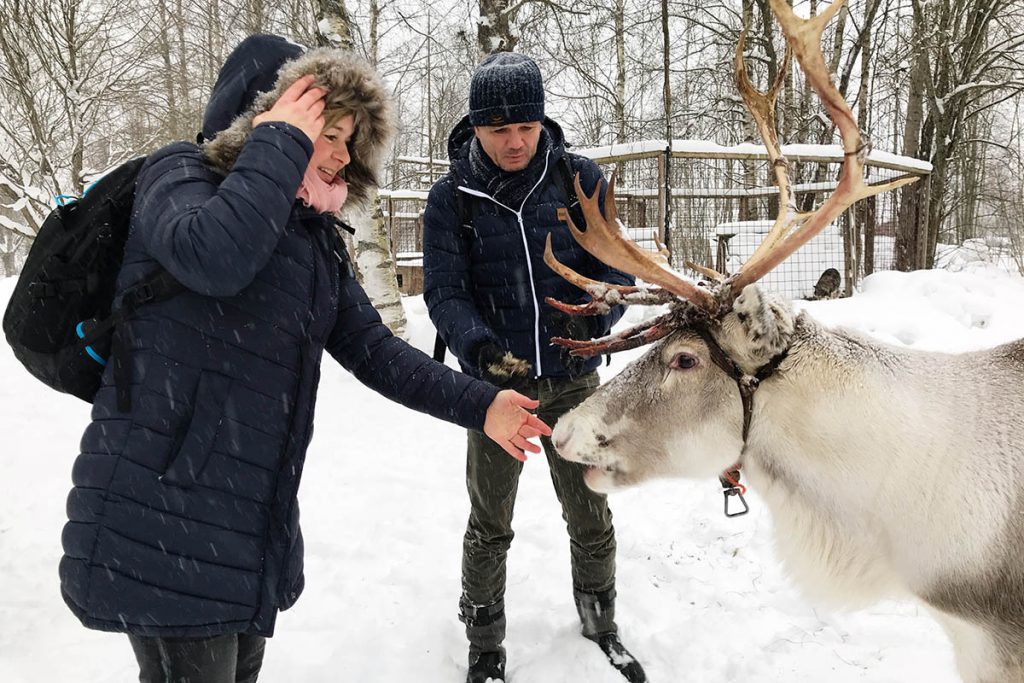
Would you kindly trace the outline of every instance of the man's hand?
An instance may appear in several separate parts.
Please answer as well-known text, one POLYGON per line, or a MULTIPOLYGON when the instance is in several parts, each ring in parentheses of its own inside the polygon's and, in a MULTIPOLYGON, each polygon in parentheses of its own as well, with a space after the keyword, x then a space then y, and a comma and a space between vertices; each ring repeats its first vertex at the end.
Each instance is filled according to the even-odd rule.
POLYGON ((314 143, 319 136, 324 126, 323 112, 325 104, 325 90, 312 86, 315 80, 313 75, 309 74, 298 79, 285 91, 268 111, 253 117, 253 127, 265 122, 284 122, 299 128, 314 143))
POLYGON ((484 433, 504 449, 509 455, 523 462, 527 460, 526 452, 539 453, 542 447, 527 440, 539 436, 550 436, 552 432, 551 428, 533 414, 526 411, 539 407, 539 402, 512 390, 503 390, 498 393, 486 413, 484 433))
POLYGON ((552 330, 557 332, 559 336, 570 339, 579 340, 590 340, 594 332, 594 325, 589 316, 571 315, 558 310, 553 310, 547 316, 549 325, 552 330))
MULTIPOLYGON (((558 310, 554 310, 547 315, 549 328, 558 336, 569 339, 578 340, 590 340, 595 332, 593 323, 588 317, 570 315, 558 310)), ((575 378, 582 374, 589 359, 572 355, 570 349, 563 347, 559 347, 560 361, 571 377, 575 378)))
POLYGON ((483 378, 499 386, 506 385, 515 377, 524 377, 528 374, 530 365, 527 361, 517 358, 510 353, 506 352, 493 342, 487 342, 482 344, 477 352, 477 366, 483 378))

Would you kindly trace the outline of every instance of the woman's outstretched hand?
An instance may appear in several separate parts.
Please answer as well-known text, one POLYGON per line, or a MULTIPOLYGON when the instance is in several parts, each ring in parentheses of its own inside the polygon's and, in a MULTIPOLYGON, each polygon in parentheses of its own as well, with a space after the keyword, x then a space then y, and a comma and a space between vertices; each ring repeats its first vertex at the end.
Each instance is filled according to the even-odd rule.
POLYGON ((296 80, 289 88, 287 88, 269 110, 253 118, 253 127, 265 122, 284 122, 299 128, 314 142, 319 137, 324 125, 323 111, 325 104, 324 98, 325 92, 321 88, 313 86, 315 76, 308 74, 296 80))
POLYGON ((537 417, 527 411, 539 407, 539 401, 531 399, 513 390, 506 389, 499 392, 487 410, 484 427, 484 433, 504 449, 510 455, 518 460, 525 462, 527 458, 526 452, 538 453, 542 447, 527 440, 539 436, 551 436, 552 429, 537 417))

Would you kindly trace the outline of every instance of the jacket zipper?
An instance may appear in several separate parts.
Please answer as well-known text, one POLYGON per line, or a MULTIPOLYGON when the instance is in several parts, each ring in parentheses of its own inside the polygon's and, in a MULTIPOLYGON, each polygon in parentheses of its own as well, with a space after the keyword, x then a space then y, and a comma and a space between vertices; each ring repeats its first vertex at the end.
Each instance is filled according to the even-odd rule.
POLYGON ((516 216, 520 230, 524 253, 528 269, 534 313, 534 330, 536 373, 538 379, 542 374, 540 339, 540 313, 537 293, 535 286, 532 264, 522 212, 528 200, 540 185, 546 176, 549 163, 550 149, 545 152, 545 162, 544 169, 540 177, 524 198, 518 211, 498 201, 488 194, 462 185, 457 186, 458 191, 489 200, 497 205, 511 212, 516 216))

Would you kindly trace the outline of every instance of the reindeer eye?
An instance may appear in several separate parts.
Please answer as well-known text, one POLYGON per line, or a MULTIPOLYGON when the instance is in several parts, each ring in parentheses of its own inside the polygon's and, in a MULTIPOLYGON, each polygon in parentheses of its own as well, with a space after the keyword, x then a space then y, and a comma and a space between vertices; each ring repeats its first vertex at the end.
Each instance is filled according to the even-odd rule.
POLYGON ((673 357, 669 365, 672 369, 681 370, 686 370, 691 369, 697 366, 699 362, 697 357, 689 353, 684 352, 680 352, 673 357))

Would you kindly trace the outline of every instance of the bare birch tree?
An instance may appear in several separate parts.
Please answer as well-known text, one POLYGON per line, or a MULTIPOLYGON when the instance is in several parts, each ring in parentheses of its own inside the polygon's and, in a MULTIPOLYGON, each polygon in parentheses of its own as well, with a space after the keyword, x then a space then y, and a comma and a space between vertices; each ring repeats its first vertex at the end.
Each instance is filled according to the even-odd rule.
MULTIPOLYGON (((397 274, 389 235, 375 187, 363 208, 347 208, 345 215, 355 229, 355 259, 364 288, 385 323, 395 335, 404 336, 406 319, 398 285, 397 274)), ((354 31, 344 0, 321 0, 321 12, 319 26, 325 44, 352 50, 354 31)))
POLYGON ((915 22, 924 31, 923 50, 926 69, 924 80, 927 115, 919 133, 920 143, 919 152, 927 157, 933 166, 927 219, 926 256, 925 267, 931 267, 942 224, 948 214, 951 164, 964 141, 967 123, 988 109, 1024 91, 1024 7, 1013 0, 948 0, 926 3, 921 0, 912 0, 915 22))
POLYGON ((520 39, 513 32, 513 23, 515 15, 524 3, 524 0, 479 0, 479 19, 477 25, 477 42, 480 55, 484 56, 496 52, 514 52, 520 39))
POLYGON ((117 114, 137 95, 139 78, 137 66, 148 47, 126 18, 131 15, 130 3, 118 0, 102 4, 83 3, 79 0, 0 0, 0 84, 7 95, 0 99, 0 199, 19 216, 25 232, 33 234, 52 205, 55 195, 81 193, 87 176, 99 169, 86 166, 90 157, 105 165, 129 154, 118 133, 124 119, 117 114))

